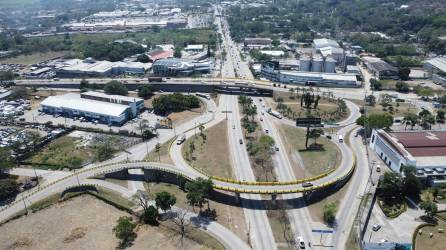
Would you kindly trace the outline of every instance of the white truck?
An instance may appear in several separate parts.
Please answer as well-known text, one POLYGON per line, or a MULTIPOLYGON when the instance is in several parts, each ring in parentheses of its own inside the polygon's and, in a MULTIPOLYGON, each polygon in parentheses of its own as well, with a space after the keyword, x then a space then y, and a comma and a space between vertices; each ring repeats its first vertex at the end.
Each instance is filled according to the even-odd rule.
POLYGON ((340 143, 343 143, 344 140, 343 135, 338 135, 338 139, 340 143))
POLYGON ((179 135, 176 141, 177 146, 178 145, 182 144, 185 140, 186 138, 185 134, 180 134, 182 135, 179 135))

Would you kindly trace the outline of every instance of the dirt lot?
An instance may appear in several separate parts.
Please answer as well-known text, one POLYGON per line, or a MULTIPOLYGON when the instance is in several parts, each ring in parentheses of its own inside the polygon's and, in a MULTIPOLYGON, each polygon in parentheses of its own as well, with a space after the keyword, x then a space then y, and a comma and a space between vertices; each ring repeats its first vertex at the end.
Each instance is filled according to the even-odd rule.
POLYGON ((199 134, 199 130, 197 128, 197 137, 189 138, 182 147, 183 156, 187 155, 190 149, 189 145, 193 142, 195 146, 194 154, 183 158, 188 159, 188 163, 202 170, 210 175, 227 178, 233 178, 234 176, 233 169, 231 165, 231 160, 229 156, 229 150, 227 134, 227 121, 223 121, 218 124, 202 132, 206 135, 206 140, 199 134))
MULTIPOLYGON (((305 150, 305 130, 283 124, 280 128, 280 132, 286 144, 287 151, 293 164, 293 169, 297 178, 316 176, 338 166, 341 161, 341 154, 336 145, 323 136, 317 139, 317 143, 323 145, 323 151, 309 151, 305 150), (302 169, 303 165, 305 169, 304 174, 302 169), (295 154, 296 150, 297 150, 299 154, 295 154)), ((309 139, 309 144, 313 143, 313 139, 309 139)))
MULTIPOLYGON (((112 206, 90 196, 84 195, 62 203, 57 204, 33 214, 19 218, 0 227, 0 249, 113 249, 118 245, 118 241, 113 234, 112 230, 118 218, 128 214, 117 209, 112 206)), ((160 227, 140 226, 137 231, 138 236, 130 249, 147 249, 147 245, 152 249, 209 249, 189 239, 185 239, 180 247, 180 241, 174 241, 175 236, 173 231, 167 228, 160 227)))
MULTIPOLYGON (((210 208, 216 210, 217 214, 217 222, 218 222, 239 236, 242 240, 246 241, 247 229, 243 210, 242 208, 230 205, 226 205, 210 200, 210 208)), ((157 192, 166 191, 170 193, 175 195, 177 200, 175 205, 181 208, 188 209, 192 211, 192 209, 187 203, 186 197, 186 193, 182 191, 179 187, 174 185, 162 183, 149 183, 145 184, 146 188, 151 196, 154 197, 157 192)), ((195 212, 199 212, 198 208, 195 208, 195 212)))

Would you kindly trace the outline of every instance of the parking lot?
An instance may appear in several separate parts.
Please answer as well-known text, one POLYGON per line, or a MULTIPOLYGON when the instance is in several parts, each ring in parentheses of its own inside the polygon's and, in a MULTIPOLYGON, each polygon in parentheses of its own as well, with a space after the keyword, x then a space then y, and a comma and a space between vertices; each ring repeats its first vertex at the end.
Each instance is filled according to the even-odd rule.
POLYGON ((136 118, 129 121, 122 126, 110 126, 106 124, 97 123, 79 120, 80 119, 75 120, 71 118, 66 118, 61 116, 57 116, 50 115, 40 112, 37 110, 30 110, 32 111, 25 112, 25 114, 18 118, 28 122, 45 124, 44 123, 50 122, 54 125, 64 125, 69 127, 74 125, 78 127, 92 128, 101 129, 105 131, 111 131, 118 132, 124 130, 140 134, 141 132, 142 120, 147 120, 145 126, 150 127, 155 127, 163 117, 150 113, 146 111, 141 114, 136 118))

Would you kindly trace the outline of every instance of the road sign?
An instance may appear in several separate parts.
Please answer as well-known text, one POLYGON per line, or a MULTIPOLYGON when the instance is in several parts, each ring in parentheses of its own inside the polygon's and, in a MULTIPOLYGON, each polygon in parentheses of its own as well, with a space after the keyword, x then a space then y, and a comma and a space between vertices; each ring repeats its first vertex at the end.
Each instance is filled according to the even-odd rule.
POLYGON ((313 229, 312 232, 316 233, 327 234, 335 232, 332 230, 325 230, 313 229))
POLYGON ((314 127, 320 127, 324 126, 322 124, 321 118, 297 118, 296 121, 296 126, 314 127))

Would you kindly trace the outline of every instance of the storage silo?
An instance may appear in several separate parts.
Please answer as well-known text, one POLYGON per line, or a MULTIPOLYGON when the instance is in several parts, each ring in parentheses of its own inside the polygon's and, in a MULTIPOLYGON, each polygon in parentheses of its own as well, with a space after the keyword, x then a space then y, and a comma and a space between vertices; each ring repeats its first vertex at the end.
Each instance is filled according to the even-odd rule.
POLYGON ((310 71, 315 72, 323 72, 323 66, 324 62, 322 58, 321 57, 317 57, 313 59, 312 64, 312 70, 310 71))
POLYGON ((302 56, 300 59, 300 60, 299 64, 300 62, 299 69, 301 71, 306 71, 306 72, 310 71, 311 60, 310 58, 306 56, 302 56))
POLYGON ((324 66, 324 72, 329 73, 336 73, 336 60, 330 57, 326 58, 324 66))

